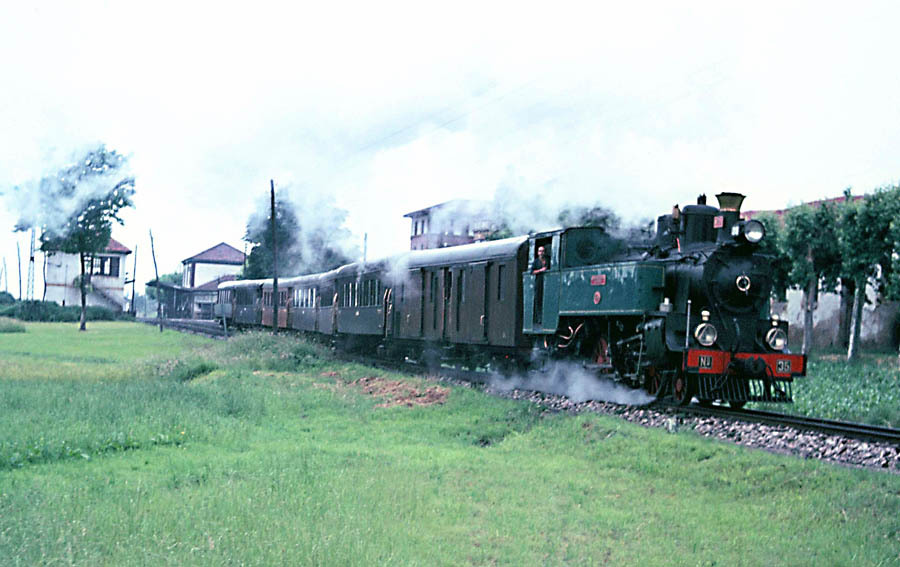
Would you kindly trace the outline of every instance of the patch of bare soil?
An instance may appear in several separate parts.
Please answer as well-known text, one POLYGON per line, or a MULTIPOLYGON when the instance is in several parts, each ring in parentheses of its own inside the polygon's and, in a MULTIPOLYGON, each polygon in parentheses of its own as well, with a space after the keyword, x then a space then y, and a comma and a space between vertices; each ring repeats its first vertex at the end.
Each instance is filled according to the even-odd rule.
POLYGON ((422 390, 404 381, 388 380, 379 377, 371 376, 355 380, 350 384, 360 388, 368 395, 385 398, 384 402, 380 403, 375 407, 383 407, 404 406, 408 407, 421 406, 428 406, 445 403, 449 395, 449 389, 438 386, 431 386, 422 390))

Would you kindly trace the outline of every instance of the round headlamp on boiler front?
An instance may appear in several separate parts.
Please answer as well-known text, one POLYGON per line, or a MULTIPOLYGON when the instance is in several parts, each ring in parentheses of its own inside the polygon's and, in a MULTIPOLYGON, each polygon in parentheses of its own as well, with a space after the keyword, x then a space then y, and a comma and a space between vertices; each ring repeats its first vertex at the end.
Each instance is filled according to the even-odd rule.
POLYGON ((767 333, 765 339, 768 346, 773 350, 778 351, 782 351, 787 347, 788 339, 787 334, 781 328, 773 326, 767 333))
POLYGON ((695 328, 694 337, 702 346, 708 347, 714 345, 717 339, 717 329, 709 322, 710 312, 706 310, 702 310, 701 313, 702 322, 695 328))
POLYGON ((736 238, 741 239, 752 244, 759 243, 765 236, 765 227, 759 220, 747 220, 735 223, 732 227, 732 236, 736 238))

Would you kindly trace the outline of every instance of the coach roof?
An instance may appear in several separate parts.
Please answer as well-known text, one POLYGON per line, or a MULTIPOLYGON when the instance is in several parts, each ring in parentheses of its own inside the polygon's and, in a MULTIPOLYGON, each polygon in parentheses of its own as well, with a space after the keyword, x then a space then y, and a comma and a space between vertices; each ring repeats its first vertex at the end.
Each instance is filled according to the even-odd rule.
MULTIPOLYGON (((374 262, 348 264, 325 273, 283 278, 279 278, 280 285, 297 284, 307 284, 331 280, 337 277, 345 277, 368 273, 422 268, 501 259, 517 256, 520 248, 528 241, 527 235, 499 240, 475 243, 444 248, 414 251, 374 262)), ((272 278, 267 279, 233 281, 220 284, 219 289, 262 285, 267 289, 272 288, 272 278)))

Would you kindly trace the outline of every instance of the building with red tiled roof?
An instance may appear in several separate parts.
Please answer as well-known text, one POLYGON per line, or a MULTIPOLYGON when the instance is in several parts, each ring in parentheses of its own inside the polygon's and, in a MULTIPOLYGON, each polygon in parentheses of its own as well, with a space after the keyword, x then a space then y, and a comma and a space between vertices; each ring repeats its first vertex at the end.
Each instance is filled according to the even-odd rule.
POLYGON ((191 318, 211 319, 214 302, 215 304, 217 287, 220 282, 234 280, 244 266, 245 254, 226 243, 222 242, 214 246, 183 260, 183 276, 182 287, 191 292, 192 301, 191 312, 191 318))
MULTIPOLYGON (((769 213, 773 214, 783 222, 784 213, 796 207, 789 207, 784 209, 774 210, 745 211, 741 213, 741 217, 745 219, 751 219, 764 213, 769 213)), ((844 201, 847 197, 841 196, 837 197, 817 200, 808 202, 797 206, 808 206, 815 208, 822 206, 824 204, 837 204, 844 201)), ((864 198, 864 195, 851 196, 851 200, 855 202, 864 198)))
POLYGON ((182 261, 184 267, 182 285, 187 288, 192 288, 225 275, 235 275, 242 270, 245 260, 245 254, 226 243, 222 242, 182 261))
POLYGON ((484 201, 456 199, 405 214, 404 217, 411 219, 410 250, 416 250, 438 248, 461 245, 483 240, 492 227, 490 209, 490 203, 484 201))
MULTIPOLYGON (((90 306, 102 306, 118 311, 123 310, 126 303, 124 290, 126 278, 125 259, 132 251, 112 237, 103 252, 86 258, 86 274, 90 275, 91 286, 85 302, 90 306)), ((53 301, 62 305, 80 305, 80 289, 76 278, 80 275, 79 255, 59 252, 47 252, 45 256, 45 285, 44 300, 53 301)))

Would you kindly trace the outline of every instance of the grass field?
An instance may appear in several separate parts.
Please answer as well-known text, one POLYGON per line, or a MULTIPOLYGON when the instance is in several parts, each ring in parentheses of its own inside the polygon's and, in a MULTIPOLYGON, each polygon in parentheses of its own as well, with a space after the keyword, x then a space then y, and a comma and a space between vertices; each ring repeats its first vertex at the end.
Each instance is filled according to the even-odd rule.
POLYGON ((317 347, 289 338, 252 334, 218 342, 127 323, 96 323, 80 335, 73 325, 27 324, 27 332, 0 335, 0 563, 7 565, 224 565, 603 565, 897 565, 900 561, 900 477, 798 460, 703 439, 689 432, 674 434, 643 428, 608 417, 548 414, 530 405, 482 395, 473 389, 439 387, 429 382, 335 361, 317 347), (392 395, 424 405, 390 405, 392 395))

